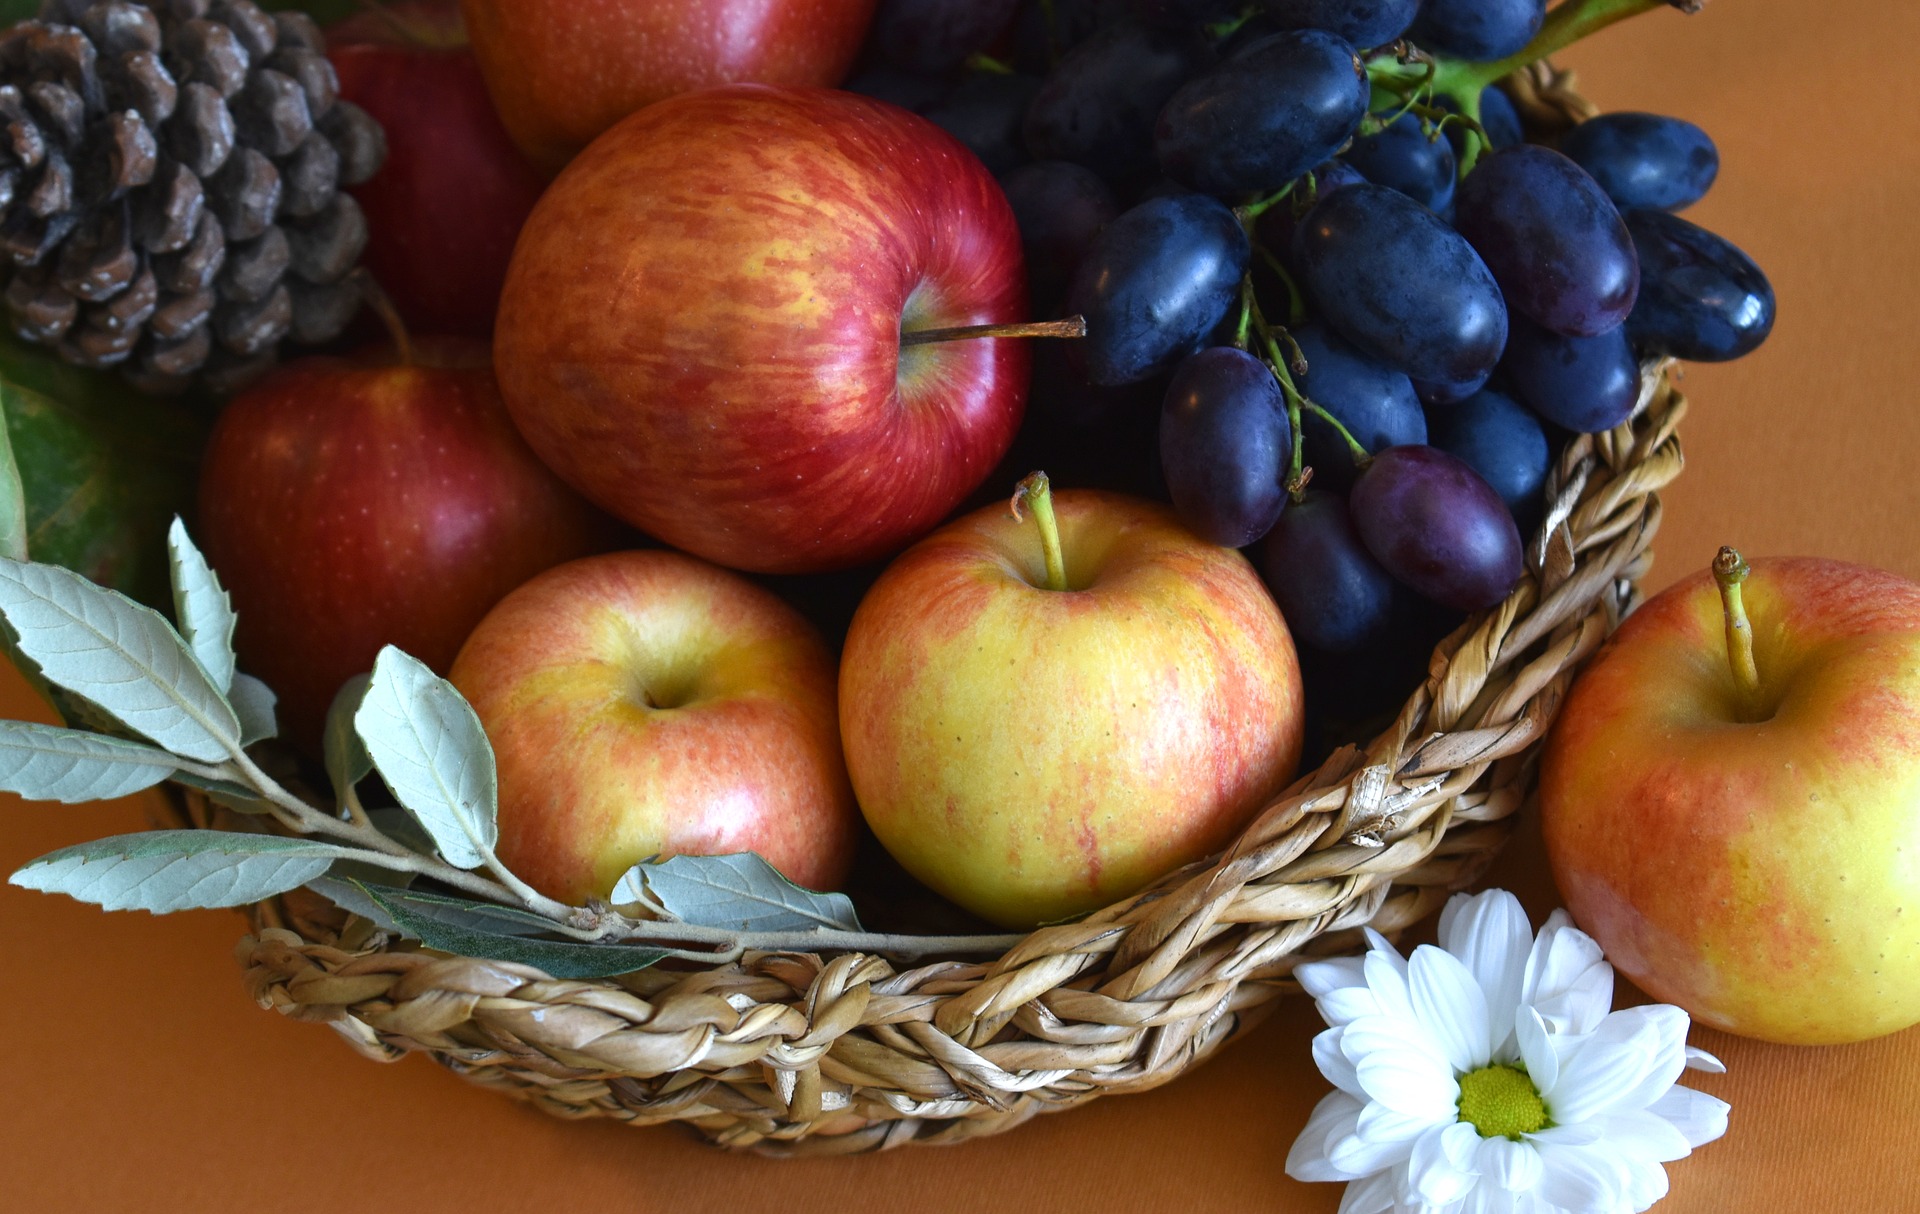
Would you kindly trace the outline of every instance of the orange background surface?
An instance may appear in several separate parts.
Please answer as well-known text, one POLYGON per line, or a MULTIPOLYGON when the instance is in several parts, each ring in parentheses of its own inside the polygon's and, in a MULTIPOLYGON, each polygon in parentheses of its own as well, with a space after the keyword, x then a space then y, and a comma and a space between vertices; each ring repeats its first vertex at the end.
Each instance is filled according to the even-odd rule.
MULTIPOLYGON (((1295 1000, 1199 1071, 1153 1093, 1103 1100, 982 1142, 848 1159, 786 1162, 722 1155, 679 1129, 564 1122, 469 1085, 419 1058, 385 1068, 354 1056, 323 1027, 285 1021, 248 1003, 230 952, 243 924, 233 913, 117 914, 5 886, 0 894, 0 1040, 7 1042, 0 1096, 0 1204, 10 1211, 444 1211, 529 1206, 553 1210, 824 1211, 1333 1211, 1339 1188, 1301 1185, 1283 1175, 1285 1152, 1326 1086, 1308 1057, 1317 1020, 1310 1004, 1295 1000)), ((1920 305, 1920 140, 1904 60, 1920 40, 1920 6, 1881 0, 1717 0, 1699 17, 1657 12, 1605 33, 1563 58, 1601 106, 1680 114, 1709 129, 1724 153, 1721 183, 1690 216, 1746 247, 1773 276, 1781 314, 1772 342, 1743 363, 1689 370, 1688 471, 1671 492, 1653 588, 1705 563, 1723 541, 1755 554, 1819 554, 1880 565, 1920 579, 1920 502, 1911 465, 1920 451, 1920 305)), ((1694 1040, 1723 1057, 1731 1073, 1688 1080, 1733 1104, 1730 1135, 1675 1166, 1665 1211, 1920 1211, 1920 1028, 1869 1044, 1829 1049, 1779 1048, 1696 1030, 1694 1040)), ((0 805, 0 871, 72 842, 144 827, 138 802, 80 807, 0 805)), ((1556 903, 1535 836, 1521 835, 1490 879, 1522 892, 1537 920, 1556 903)), ((0 716, 39 711, 11 671, 0 671, 0 716)))

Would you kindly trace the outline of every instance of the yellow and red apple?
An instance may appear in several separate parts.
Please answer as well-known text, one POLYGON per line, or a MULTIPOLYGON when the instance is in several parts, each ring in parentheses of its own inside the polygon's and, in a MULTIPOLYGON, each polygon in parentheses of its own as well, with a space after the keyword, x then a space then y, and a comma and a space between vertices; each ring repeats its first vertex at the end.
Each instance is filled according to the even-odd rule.
POLYGON ((1735 661, 1745 644, 1727 630, 1716 580, 1705 573, 1679 582, 1631 615, 1571 690, 1544 754, 1539 800, 1549 857, 1568 908, 1620 970, 1655 998, 1679 1004, 1704 1023, 1739 1034, 1794 1044, 1861 1040, 1920 1022, 1920 586, 1888 573, 1821 559, 1757 561, 1740 595, 1750 622, 1752 677, 1743 682, 1735 661))
POLYGON ((1302 748, 1300 673, 1287 628, 1256 574, 1240 553, 1198 540, 1159 505, 1107 493, 1065 491, 1054 496, 1062 576, 1052 585, 1040 531, 996 506, 965 516, 920 542, 892 564, 862 601, 847 638, 840 675, 841 734, 858 802, 879 840, 915 877, 959 904, 1007 927, 1028 927, 1102 907, 1225 845, 1292 773, 1302 748))
POLYGON ((558 171, 574 153, 628 114, 672 95, 722 83, 745 82, 818 86, 838 85, 851 66, 865 35, 876 0, 461 0, 467 26, 497 109, 517 144, 550 173, 558 171))
POLYGON ((576 904, 607 895, 627 868, 654 855, 758 853, 794 882, 817 890, 837 887, 851 863, 858 826, 839 748, 833 661, 813 627, 776 597, 744 579, 682 554, 652 549, 594 557, 552 569, 509 595, 481 622, 456 659, 450 678, 472 704, 496 752, 500 796, 498 852, 509 869, 549 896, 576 904))
POLYGON ((739 85, 680 95, 635 114, 596 141, 550 187, 520 235, 497 319, 495 355, 503 392, 522 433, 551 468, 607 510, 676 547, 741 570, 789 573, 845 568, 889 556, 943 519, 982 481, 1010 444, 1023 412, 1029 365, 1023 342, 997 338, 902 345, 903 331, 1016 322, 1024 308, 1023 258, 1013 214, 993 178, 965 148, 929 122, 883 102, 829 90, 739 85))

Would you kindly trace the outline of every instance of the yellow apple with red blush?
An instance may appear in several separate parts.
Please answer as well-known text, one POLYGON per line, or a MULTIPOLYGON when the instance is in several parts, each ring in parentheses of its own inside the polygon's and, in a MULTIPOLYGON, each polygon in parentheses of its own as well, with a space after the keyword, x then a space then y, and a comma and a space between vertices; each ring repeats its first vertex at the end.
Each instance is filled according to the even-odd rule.
POLYGON ((1737 1034, 1790 1044, 1838 1043, 1877 1036, 1920 1022, 1920 586, 1887 572, 1827 560, 1784 559, 1745 564, 1728 548, 1712 570, 1677 583, 1631 615, 1572 688, 1544 752, 1539 797, 1548 856, 1570 912, 1622 972, 1656 999, 1678 1004, 1703 1023, 1737 1034))

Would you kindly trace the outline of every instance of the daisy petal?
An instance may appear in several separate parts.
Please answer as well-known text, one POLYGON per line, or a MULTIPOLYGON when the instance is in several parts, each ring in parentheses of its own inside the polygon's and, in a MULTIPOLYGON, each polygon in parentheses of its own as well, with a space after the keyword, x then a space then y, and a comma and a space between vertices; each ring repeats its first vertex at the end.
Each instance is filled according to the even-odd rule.
POLYGON ((1664 1118, 1645 1110, 1632 1110, 1602 1115, 1594 1120, 1593 1125, 1602 1132, 1609 1146, 1630 1158, 1660 1163, 1673 1162, 1684 1158, 1691 1153, 1691 1145, 1680 1130, 1664 1118))
POLYGON ((1553 1087, 1540 1092, 1554 1121, 1563 1125, 1576 1125, 1613 1109, 1630 1096, 1659 1064, 1663 1023, 1646 1008, 1632 1008, 1608 1015, 1582 1046, 1562 1060, 1559 1077, 1553 1087))
POLYGON ((1399 1199, 1402 1204, 1445 1206, 1460 1200, 1475 1187, 1478 1176, 1473 1168, 1474 1148, 1479 1136, 1472 1126, 1456 1122, 1447 1126, 1434 1128, 1421 1135, 1414 1145, 1409 1161, 1408 1177, 1400 1188, 1399 1199))
POLYGON ((1529 954, 1522 986, 1521 1001, 1538 1007, 1548 1022, 1561 1032, 1590 1032, 1611 1007, 1612 973, 1610 966, 1595 974, 1594 969, 1605 964, 1599 945, 1573 925, 1563 910, 1555 910, 1542 929, 1529 954))
POLYGON ((1452 1119, 1459 1097, 1459 1087, 1446 1061, 1433 1052, 1429 1045, 1388 1017, 1374 1017, 1350 1023, 1343 1032, 1342 1051, 1355 1065, 1359 1083, 1369 1097, 1398 1112, 1435 1121, 1452 1119))
POLYGON ((1354 1065, 1341 1050, 1341 1040, 1346 1029, 1334 1026, 1316 1035, 1312 1044, 1313 1059, 1324 1077, 1337 1088, 1363 1101, 1367 1096, 1360 1086, 1354 1065))
POLYGON ((1329 1160, 1332 1144, 1352 1136, 1363 1106, 1362 1102, 1342 1092, 1334 1091, 1320 1101, 1291 1147, 1285 1166, 1287 1175, 1304 1182, 1349 1180, 1355 1177, 1334 1167, 1329 1160))
POLYGON ((1549 1144, 1575 1148, 1591 1146, 1601 1141, 1603 1136, 1594 1125, 1556 1125, 1524 1136, 1525 1140, 1541 1146, 1549 1144))
POLYGON ((1363 964, 1368 986, 1377 1001, 1381 1014, 1398 1017, 1416 1024, 1408 990, 1408 963, 1382 939, 1382 947, 1371 950, 1365 955, 1363 964))
POLYGON ((1375 1104, 1368 1104, 1357 1120, 1356 1132, 1331 1144, 1329 1158, 1333 1166, 1351 1176, 1364 1176, 1389 1168, 1408 1159, 1419 1136, 1432 1127, 1433 1122, 1402 1116, 1375 1104))
POLYGON ((1478 983, 1486 997, 1493 1048, 1497 1055, 1508 1042, 1514 1010, 1520 1003, 1534 933, 1519 900, 1505 890, 1490 890, 1474 896, 1454 895, 1442 911, 1437 938, 1441 947, 1461 960, 1478 983))
POLYGON ((1338 989, 1366 985, 1361 957, 1351 956, 1301 963, 1293 970, 1293 976, 1309 996, 1317 1000, 1338 989))
POLYGON ((1432 945, 1420 945, 1410 960, 1408 985, 1415 1018, 1430 1033, 1455 1071, 1464 1073, 1486 1065, 1491 1055, 1487 999, 1470 971, 1456 956, 1432 945))
POLYGON ((1377 1000, 1369 987, 1363 985, 1355 987, 1346 987, 1333 990, 1317 999, 1317 1009, 1328 1024, 1337 1027, 1362 1017, 1380 1015, 1381 1011, 1377 1000))
POLYGON ((1679 1080, 1685 1068, 1685 1040, 1691 1020, 1686 1012, 1672 1005, 1650 1005, 1630 1010, 1641 1013, 1645 1021, 1655 1025, 1659 1034, 1658 1046, 1647 1072, 1633 1089, 1618 1100, 1616 1106, 1619 1110, 1644 1109, 1679 1080))
POLYGON ((1337 1214, 1379 1214, 1390 1209, 1394 1204, 1395 1183, 1392 1172, 1380 1172, 1349 1184, 1343 1194, 1337 1214))
POLYGON ((1686 1064, 1688 1068, 1714 1074, 1726 1074, 1726 1067, 1717 1057, 1700 1048, 1689 1045, 1685 1049, 1686 1064))
POLYGON ((1657 1115, 1672 1123, 1694 1148, 1722 1137, 1726 1131, 1730 1106, 1725 1102, 1704 1093, 1682 1086, 1674 1086, 1647 1108, 1647 1112, 1657 1115))
POLYGON ((1624 1161, 1625 1182, 1622 1207, 1639 1213, 1646 1210, 1666 1196, 1669 1188, 1669 1181, 1665 1170, 1659 1163, 1629 1158, 1624 1161))
POLYGON ((1542 1165, 1538 1149, 1528 1142, 1516 1142, 1504 1137, 1492 1137, 1478 1140, 1475 1163, 1478 1171, 1491 1185, 1510 1192, 1528 1192, 1537 1184, 1542 1172, 1542 1165))
POLYGON ((1530 1006, 1522 1006, 1516 1019, 1516 1039, 1521 1060, 1537 1091, 1549 1091, 1557 1084, 1559 1076, 1559 1055, 1556 1050, 1556 1043, 1549 1036, 1544 1022, 1538 1012, 1530 1006))
POLYGON ((1611 1211, 1620 1205, 1628 1180, 1624 1168, 1606 1151, 1541 1142, 1537 1147, 1542 1166, 1541 1176, 1532 1193, 1542 1203, 1575 1211, 1611 1211))

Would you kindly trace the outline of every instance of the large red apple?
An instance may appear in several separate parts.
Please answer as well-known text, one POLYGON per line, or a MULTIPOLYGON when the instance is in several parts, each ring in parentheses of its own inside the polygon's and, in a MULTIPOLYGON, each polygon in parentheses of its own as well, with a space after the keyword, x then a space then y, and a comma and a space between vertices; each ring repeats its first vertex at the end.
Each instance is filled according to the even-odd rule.
POLYGON ((831 90, 739 85, 677 96, 636 114, 593 143, 546 192, 521 236, 502 300, 494 353, 503 393, 527 441, 558 473, 609 511, 676 546, 728 566, 762 572, 803 572, 855 565, 890 554, 946 516, 984 478, 1010 443, 1023 411, 1029 359, 1022 342, 999 338, 902 345, 903 331, 1016 321, 1025 304, 1021 249, 1012 213, 992 177, 960 144, 925 120, 881 102, 831 90))
POLYGON ((329 56, 338 74, 342 95, 370 112, 386 130, 387 156, 378 174, 351 191, 368 217, 369 235, 363 263, 393 300, 405 322, 421 332, 487 337, 492 331, 500 291, 516 238, 546 182, 512 144, 496 115, 461 26, 457 0, 418 0, 352 18, 328 31, 329 56))
POLYGON ((965 516, 922 541, 892 564, 858 608, 842 656, 840 694, 843 743, 858 802, 880 842, 915 876, 953 901, 1007 927, 1026 927, 1096 909, 1224 846, 1292 773, 1300 755, 1303 713, 1299 670, 1288 630, 1256 574, 1240 553, 1200 541, 1161 506, 1112 494, 1066 491, 1054 498, 1063 578, 1052 584, 1039 530, 996 506, 965 516))
POLYGON ((652 855, 757 852, 791 880, 814 889, 834 889, 847 874, 857 835, 857 821, 839 750, 832 660, 817 633, 791 607, 743 578, 680 554, 660 550, 596 556, 549 571, 508 596, 483 621, 456 659, 451 678, 478 713, 496 752, 500 790, 499 855, 511 870, 548 895, 577 904, 589 897, 607 897, 622 872, 652 855))
POLYGON ((479 343, 450 341, 422 346, 410 365, 381 352, 354 359, 314 358, 290 364, 228 404, 209 442, 200 487, 198 532, 238 611, 237 647, 243 665, 278 691, 286 736, 308 749, 317 745, 328 706, 342 682, 371 668, 381 646, 391 643, 444 672, 475 623, 506 593, 543 569, 609 546, 612 526, 538 462, 511 425, 479 343))
POLYGON ((599 134, 634 111, 675 94, 733 81, 833 87, 845 77, 865 36, 876 0, 461 0, 467 26, 497 108, 516 142, 530 158, 552 173, 599 134))
POLYGON ((1571 913, 1638 986, 1717 1028, 1780 1042, 1827 1043, 1870 1038, 1920 1021, 1920 586, 1887 573, 1831 561, 1800 559, 1756 562, 1742 595, 1750 620, 1753 680, 1747 691, 1733 665, 1716 581, 1703 573, 1674 585, 1632 615, 1573 687, 1545 751, 1539 797, 1549 857, 1571 913))

